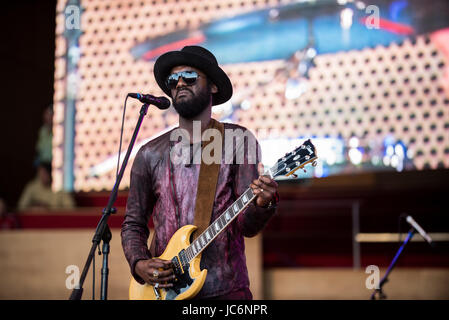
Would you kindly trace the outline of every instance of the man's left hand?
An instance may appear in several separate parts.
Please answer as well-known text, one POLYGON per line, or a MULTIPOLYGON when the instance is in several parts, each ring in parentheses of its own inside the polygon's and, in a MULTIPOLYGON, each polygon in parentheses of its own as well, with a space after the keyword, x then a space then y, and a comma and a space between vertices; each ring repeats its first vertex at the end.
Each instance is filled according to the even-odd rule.
POLYGON ((259 177, 252 182, 250 186, 252 189, 254 194, 257 195, 256 201, 256 205, 260 207, 267 207, 271 203, 276 202, 277 198, 277 190, 278 186, 277 182, 272 179, 268 176, 264 175, 264 167, 262 163, 259 163, 258 166, 259 177))

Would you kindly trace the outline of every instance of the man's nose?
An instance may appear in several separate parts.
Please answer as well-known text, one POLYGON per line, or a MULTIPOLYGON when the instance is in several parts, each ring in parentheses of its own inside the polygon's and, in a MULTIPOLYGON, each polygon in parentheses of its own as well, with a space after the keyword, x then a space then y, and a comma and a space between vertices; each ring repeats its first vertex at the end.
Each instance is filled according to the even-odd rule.
POLYGON ((176 87, 178 88, 179 87, 183 87, 188 85, 185 83, 183 78, 181 77, 179 77, 178 82, 176 87))

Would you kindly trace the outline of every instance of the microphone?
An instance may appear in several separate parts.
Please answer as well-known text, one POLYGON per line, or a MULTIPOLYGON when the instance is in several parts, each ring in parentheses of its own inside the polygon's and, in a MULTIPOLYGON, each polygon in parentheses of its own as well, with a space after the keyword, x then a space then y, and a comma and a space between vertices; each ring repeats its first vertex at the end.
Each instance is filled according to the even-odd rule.
POLYGON ((421 227, 411 216, 407 216, 406 219, 406 220, 415 230, 419 232, 422 237, 431 245, 433 245, 432 239, 430 237, 421 227))
POLYGON ((163 110, 168 109, 170 106, 170 100, 165 97, 161 96, 162 97, 156 97, 148 94, 132 93, 128 93, 128 96, 138 99, 141 102, 145 104, 150 104, 154 105, 160 109, 163 110))

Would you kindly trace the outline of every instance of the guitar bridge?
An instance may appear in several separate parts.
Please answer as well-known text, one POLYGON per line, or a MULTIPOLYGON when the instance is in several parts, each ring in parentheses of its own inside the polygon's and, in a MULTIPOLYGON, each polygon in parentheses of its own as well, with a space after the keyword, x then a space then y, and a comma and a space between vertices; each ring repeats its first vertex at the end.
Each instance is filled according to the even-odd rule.
POLYGON ((185 258, 184 249, 179 254, 179 255, 172 258, 172 262, 175 276, 176 276, 175 280, 174 285, 171 289, 177 294, 180 294, 183 288, 186 288, 191 285, 194 281, 190 278, 189 271, 189 265, 185 258))
POLYGON ((161 300, 161 297, 159 293, 158 288, 157 290, 154 286, 153 289, 155 294, 156 300, 161 300))

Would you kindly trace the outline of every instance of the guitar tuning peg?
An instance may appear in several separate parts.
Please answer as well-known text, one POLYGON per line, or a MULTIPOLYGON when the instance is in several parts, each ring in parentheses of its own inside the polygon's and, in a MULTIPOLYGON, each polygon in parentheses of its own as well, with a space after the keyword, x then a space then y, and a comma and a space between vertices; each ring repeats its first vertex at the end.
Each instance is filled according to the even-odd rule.
POLYGON ((313 167, 316 167, 317 165, 317 161, 313 161, 312 164, 313 167))
POLYGON ((293 174, 290 175, 291 178, 294 179, 298 178, 298 175, 297 175, 293 173, 293 174))

